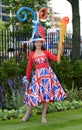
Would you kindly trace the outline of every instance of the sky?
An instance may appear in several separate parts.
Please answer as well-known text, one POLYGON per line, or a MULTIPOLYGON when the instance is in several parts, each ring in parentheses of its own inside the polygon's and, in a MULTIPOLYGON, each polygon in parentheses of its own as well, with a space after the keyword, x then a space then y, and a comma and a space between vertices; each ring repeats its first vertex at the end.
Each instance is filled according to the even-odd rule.
MULTIPOLYGON (((67 26, 67 30, 68 32, 72 32, 72 13, 71 4, 66 0, 52 0, 52 3, 53 11, 58 13, 60 14, 58 14, 61 18, 65 16, 68 17, 69 17, 69 22, 67 26)), ((81 9, 82 5, 82 0, 79 0, 79 5, 80 11, 79 9, 80 13, 80 17, 81 23, 80 21, 81 25, 80 23, 81 32, 81 36, 82 34, 82 16, 81 11, 82 13, 82 7, 81 9)))

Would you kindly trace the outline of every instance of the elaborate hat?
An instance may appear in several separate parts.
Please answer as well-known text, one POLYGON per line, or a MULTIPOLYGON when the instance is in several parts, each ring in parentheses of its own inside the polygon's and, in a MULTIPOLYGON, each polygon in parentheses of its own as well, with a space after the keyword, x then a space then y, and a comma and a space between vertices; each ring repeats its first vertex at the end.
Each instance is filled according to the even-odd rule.
POLYGON ((32 31, 32 36, 29 42, 34 42, 39 40, 45 42, 45 29, 38 21, 34 21, 33 32, 32 31))
POLYGON ((22 11, 26 10, 32 13, 33 21, 33 25, 32 28, 33 26, 32 35, 29 41, 25 41, 28 43, 29 42, 33 42, 38 40, 45 41, 45 29, 44 28, 40 23, 38 19, 36 19, 35 12, 30 8, 25 6, 20 8, 19 8, 17 12, 17 17, 19 20, 20 21, 24 22, 27 18, 27 13, 25 12, 23 12, 22 11), (23 13, 21 14, 25 17, 21 18, 20 15, 21 12, 23 13), (36 38, 35 39, 35 37, 36 37, 36 38))

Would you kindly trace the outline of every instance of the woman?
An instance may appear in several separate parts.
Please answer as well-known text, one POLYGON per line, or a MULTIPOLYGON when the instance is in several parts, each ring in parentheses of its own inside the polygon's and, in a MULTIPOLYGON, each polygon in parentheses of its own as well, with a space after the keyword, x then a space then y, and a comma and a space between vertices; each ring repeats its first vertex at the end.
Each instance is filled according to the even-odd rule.
POLYGON ((29 84, 29 88, 28 89, 26 98, 24 100, 25 103, 28 107, 27 111, 26 112, 26 113, 22 119, 22 121, 24 121, 28 120, 31 114, 31 111, 34 106, 37 106, 42 103, 43 108, 42 109, 42 117, 41 121, 42 123, 46 123, 47 122, 46 119, 46 112, 48 107, 48 103, 54 101, 58 101, 65 100, 63 99, 67 96, 66 95, 57 78, 55 74, 49 64, 48 59, 55 61, 58 61, 58 57, 52 54, 48 51, 43 48, 43 43, 44 39, 39 36, 40 37, 35 37, 33 41, 33 46, 34 46, 33 50, 30 55, 29 58, 28 64, 26 68, 26 75, 27 81, 27 85, 29 84), (32 68, 32 65, 34 65, 35 70, 32 77, 31 82, 29 83, 29 79, 32 68))

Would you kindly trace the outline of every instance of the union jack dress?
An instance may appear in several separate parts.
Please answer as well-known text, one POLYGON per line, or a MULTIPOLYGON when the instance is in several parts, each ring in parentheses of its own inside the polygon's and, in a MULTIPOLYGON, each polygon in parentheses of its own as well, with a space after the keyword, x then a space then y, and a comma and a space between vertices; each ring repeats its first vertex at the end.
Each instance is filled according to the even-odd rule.
MULTIPOLYGON (((43 102, 49 103, 47 102, 57 101, 55 102, 59 101, 64 100, 64 99, 66 96, 66 94, 63 89, 56 75, 50 66, 49 64, 49 66, 40 68, 36 68, 34 72, 33 71, 33 75, 30 83, 29 84, 29 88, 27 92, 27 94, 24 99, 24 103, 28 106, 37 106, 41 104, 39 103, 45 103, 43 102)), ((46 56, 39 56, 36 58, 34 58, 33 63, 34 65, 42 63, 48 62, 48 60, 46 56)))

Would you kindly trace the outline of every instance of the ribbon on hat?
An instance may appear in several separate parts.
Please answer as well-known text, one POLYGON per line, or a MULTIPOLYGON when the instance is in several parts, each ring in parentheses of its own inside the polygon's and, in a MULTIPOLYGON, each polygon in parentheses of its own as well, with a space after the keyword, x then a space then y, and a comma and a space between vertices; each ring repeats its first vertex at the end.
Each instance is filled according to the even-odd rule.
POLYGON ((30 8, 26 6, 22 6, 24 7, 19 8, 16 14, 17 17, 19 21, 23 22, 26 21, 26 20, 28 16, 26 12, 21 12, 25 10, 26 10, 30 12, 31 12, 32 16, 34 21, 36 21, 36 17, 34 11, 30 8), (21 13, 23 17, 21 19, 20 15, 21 13))
POLYGON ((66 30, 67 25, 69 22, 69 18, 67 17, 63 17, 58 24, 60 27, 60 37, 58 45, 58 61, 60 61, 60 56, 61 58, 63 48, 62 48, 64 37, 66 30))

